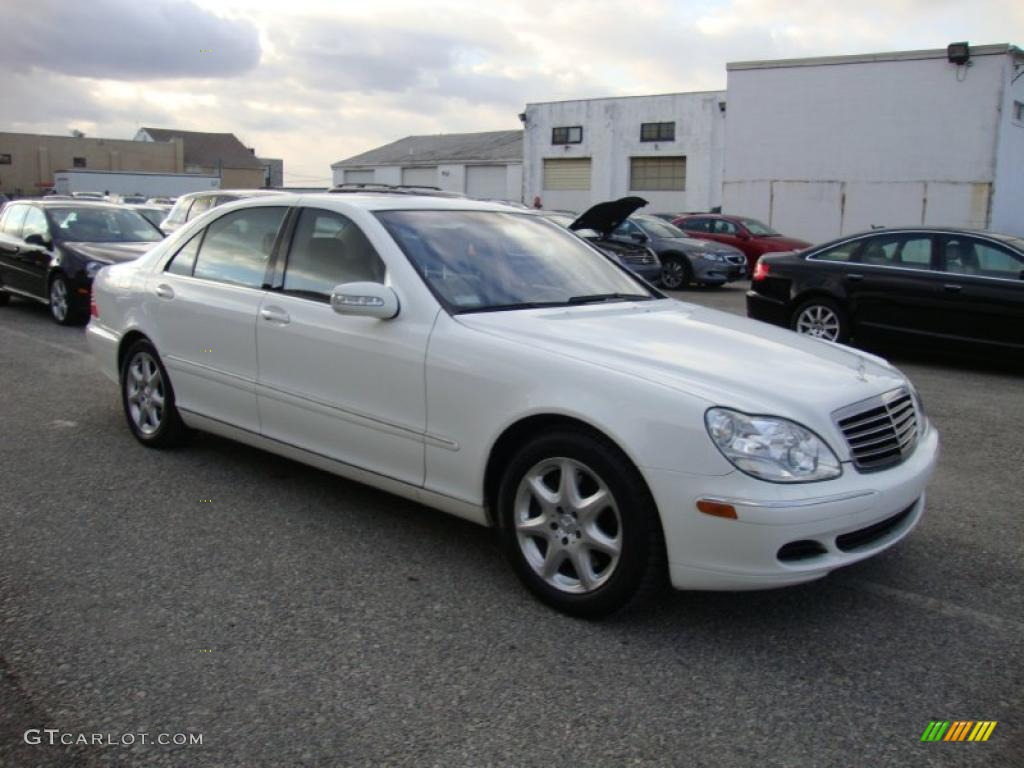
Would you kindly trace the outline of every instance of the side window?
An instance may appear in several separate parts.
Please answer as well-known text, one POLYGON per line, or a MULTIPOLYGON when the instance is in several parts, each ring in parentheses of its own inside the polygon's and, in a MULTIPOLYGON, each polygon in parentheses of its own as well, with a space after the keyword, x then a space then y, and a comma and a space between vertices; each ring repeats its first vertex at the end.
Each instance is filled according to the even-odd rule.
POLYGON ((884 235, 871 238, 866 241, 857 260, 866 265, 897 267, 926 270, 930 268, 931 256, 931 237, 926 235, 884 235))
POLYGON ((283 286, 284 290, 327 300, 332 289, 340 283, 366 281, 384 283, 385 268, 377 253, 359 227, 348 218, 336 212, 313 208, 304 208, 300 215, 289 253, 283 286))
POLYGON ((851 262, 861 245, 861 241, 849 241, 819 253, 813 256, 813 260, 819 261, 840 262, 851 262))
POLYGON ((189 209, 193 202, 193 198, 187 197, 183 197, 176 201, 167 217, 168 223, 172 225, 179 225, 187 221, 189 209))
POLYGON ((167 265, 165 271, 172 274, 191 276, 195 265, 196 258, 202 238, 203 230, 193 236, 186 244, 182 246, 167 265))
POLYGON ((945 242, 943 250, 945 262, 945 271, 957 274, 1014 279, 1020 279, 1024 269, 1024 261, 1018 256, 997 246, 964 237, 948 237, 945 242))
POLYGON ((45 239, 49 239, 49 227, 44 212, 40 209, 35 207, 29 206, 23 223, 21 236, 23 240, 33 234, 41 235, 45 239))
POLYGON ((213 221, 206 229, 206 235, 200 248, 193 273, 195 277, 255 288, 262 287, 266 269, 276 236, 286 212, 285 207, 254 207, 229 213, 213 221))
POLYGON ((0 229, 6 234, 13 237, 19 237, 22 230, 22 226, 29 207, 25 205, 18 205, 16 206, 9 206, 4 210, 2 218, 0 221, 0 229))
POLYGON ((696 219, 688 219, 683 221, 678 224, 679 227, 685 230, 701 232, 709 232, 709 220, 698 218, 696 219))
POLYGON ((713 220, 713 232, 717 234, 726 235, 736 235, 738 231, 736 225, 729 221, 722 219, 713 220))

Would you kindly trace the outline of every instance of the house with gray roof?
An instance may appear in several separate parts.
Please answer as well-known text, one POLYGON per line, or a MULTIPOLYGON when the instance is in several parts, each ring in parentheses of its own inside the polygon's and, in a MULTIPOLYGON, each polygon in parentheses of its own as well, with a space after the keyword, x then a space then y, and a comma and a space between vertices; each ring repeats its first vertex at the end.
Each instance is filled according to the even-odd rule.
POLYGON ((179 139, 183 144, 185 172, 221 176, 221 188, 232 189, 262 188, 267 185, 264 163, 232 133, 215 133, 141 127, 134 137, 136 141, 155 142, 169 142, 173 139, 179 139))
POLYGON ((370 183, 424 185, 461 193, 480 199, 522 201, 523 132, 518 130, 411 136, 331 164, 334 183, 370 183))

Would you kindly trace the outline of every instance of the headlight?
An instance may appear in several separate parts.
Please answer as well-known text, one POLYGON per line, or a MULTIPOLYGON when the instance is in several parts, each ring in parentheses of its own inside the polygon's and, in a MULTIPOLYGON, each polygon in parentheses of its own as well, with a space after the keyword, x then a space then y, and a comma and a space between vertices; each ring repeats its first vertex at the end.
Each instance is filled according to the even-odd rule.
POLYGON ((710 408, 705 415, 706 428, 712 440, 725 457, 736 467, 745 473, 763 480, 788 483, 817 481, 839 477, 842 472, 839 460, 827 445, 814 433, 796 423, 779 417, 753 416, 722 408, 710 408))
POLYGON ((86 266, 85 271, 88 278, 93 279, 97 273, 102 267, 107 266, 107 263, 91 261, 86 266))

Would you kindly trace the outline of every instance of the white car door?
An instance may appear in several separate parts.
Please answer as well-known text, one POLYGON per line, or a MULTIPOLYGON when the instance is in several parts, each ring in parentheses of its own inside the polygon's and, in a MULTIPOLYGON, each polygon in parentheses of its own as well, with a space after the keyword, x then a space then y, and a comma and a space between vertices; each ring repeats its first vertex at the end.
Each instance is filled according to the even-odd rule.
POLYGON ((161 272, 151 275, 147 283, 146 312, 154 317, 153 338, 171 379, 179 409, 216 419, 258 434, 260 427, 255 390, 257 370, 255 330, 258 311, 264 295, 263 286, 272 249, 287 208, 279 206, 261 206, 234 211, 217 218, 180 248, 161 272))
POLYGON ((426 420, 424 365, 427 343, 438 308, 405 306, 390 320, 336 314, 329 304, 329 292, 338 284, 358 281, 389 282, 391 272, 359 226, 341 213, 313 207, 300 209, 280 285, 266 294, 259 311, 256 337, 260 365, 257 392, 264 436, 410 484, 424 484, 424 435, 426 420))

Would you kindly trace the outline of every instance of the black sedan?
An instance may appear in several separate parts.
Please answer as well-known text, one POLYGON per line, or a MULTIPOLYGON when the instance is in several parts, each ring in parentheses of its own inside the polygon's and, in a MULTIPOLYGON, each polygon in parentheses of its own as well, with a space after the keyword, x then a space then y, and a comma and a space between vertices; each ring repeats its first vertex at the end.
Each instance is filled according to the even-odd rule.
POLYGON ((791 328, 802 334, 837 342, 874 337, 904 338, 917 342, 937 341, 943 345, 1002 350, 1017 355, 1024 350, 1024 239, 978 231, 951 229, 905 228, 880 230, 849 236, 796 253, 765 255, 759 259, 747 297, 747 312, 750 317, 791 328))
POLYGON ((100 268, 108 264, 134 259, 164 237, 161 231, 135 211, 111 204, 76 201, 37 200, 13 202, 5 206, 0 217, 0 305, 7 303, 12 295, 35 300, 49 305, 54 320, 65 325, 83 324, 88 320, 90 290, 93 277, 100 268))

